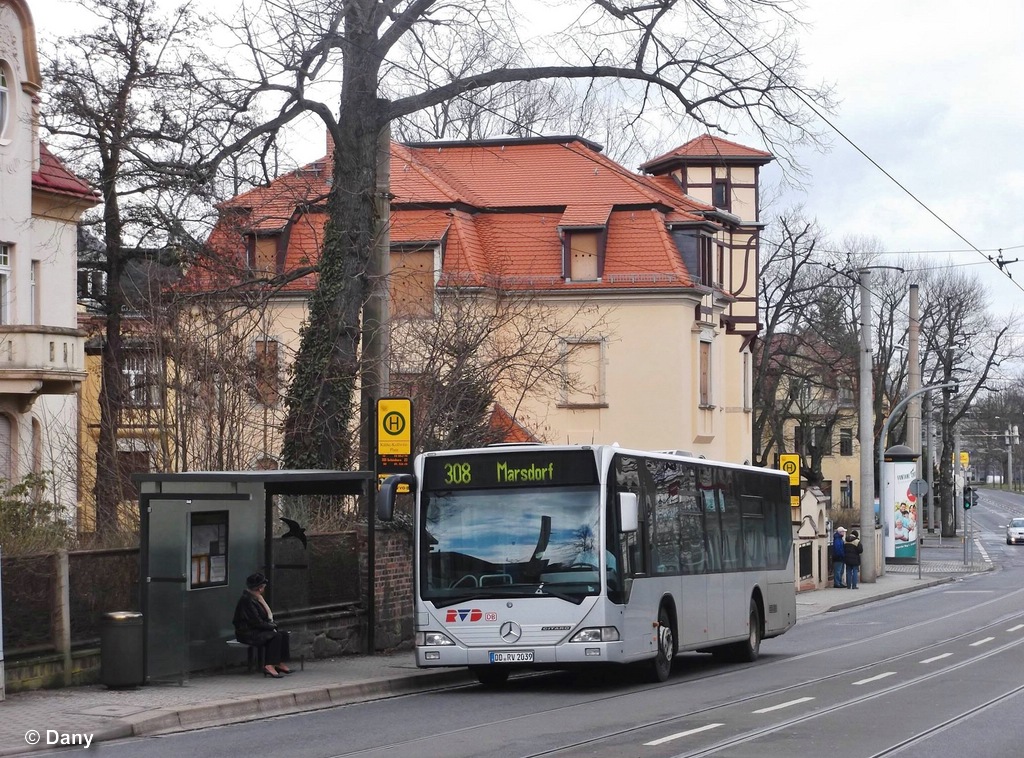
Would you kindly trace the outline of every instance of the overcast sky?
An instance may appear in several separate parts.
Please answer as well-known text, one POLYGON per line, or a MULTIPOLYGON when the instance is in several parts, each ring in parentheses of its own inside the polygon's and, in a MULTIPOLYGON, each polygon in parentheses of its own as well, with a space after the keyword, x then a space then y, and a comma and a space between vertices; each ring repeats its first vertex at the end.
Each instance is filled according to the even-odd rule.
MULTIPOLYGON (((806 0, 801 16, 808 24, 802 43, 809 80, 833 83, 840 101, 837 113, 829 119, 844 135, 943 220, 936 219, 829 126, 833 148, 828 154, 800 153, 800 160, 810 171, 805 192, 787 194, 779 204, 802 203, 837 243, 847 234, 874 236, 887 251, 968 251, 972 244, 994 258, 1001 247, 1005 259, 1024 258, 1024 104, 1021 97, 1024 55, 1020 34, 1024 26, 1024 4, 1019 0, 985 0, 974 6, 948 0, 806 0), (942 220, 967 240, 960 239, 942 220)), ((955 264, 984 278, 992 304, 1004 312, 1024 302, 1024 292, 976 252, 936 253, 915 256, 922 266, 955 264)), ((39 34, 67 33, 66 22, 74 16, 66 0, 30 0, 39 34)), ((320 151, 322 128, 311 122, 313 152, 320 151)), ((1006 267, 1024 288, 1023 261, 1006 267)), ((742 142, 760 147, 755 140, 735 135, 742 142)))
MULTIPOLYGON (((966 244, 863 156, 841 136, 832 131, 833 148, 827 155, 803 153, 801 159, 811 171, 806 192, 787 199, 800 200, 837 241, 848 234, 877 236, 886 250, 940 251, 978 248, 995 258, 1000 247, 1005 259, 1024 258, 1024 174, 1022 78, 1024 71, 1024 4, 1016 0, 986 0, 974 6, 948 0, 865 0, 808 0, 802 16, 810 25, 802 43, 811 80, 833 82, 840 101, 836 115, 828 119, 851 141, 971 244, 966 244)), ((955 262, 983 277, 1000 311, 1024 304, 1024 292, 975 252, 952 255, 941 253, 914 256, 924 266, 955 262)), ((1006 267, 1024 287, 1023 262, 1006 267)))

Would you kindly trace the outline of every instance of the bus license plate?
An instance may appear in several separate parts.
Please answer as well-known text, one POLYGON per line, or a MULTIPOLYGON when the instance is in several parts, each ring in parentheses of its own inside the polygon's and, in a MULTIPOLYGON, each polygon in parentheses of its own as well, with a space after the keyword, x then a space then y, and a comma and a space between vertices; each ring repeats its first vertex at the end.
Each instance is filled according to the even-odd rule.
POLYGON ((532 663, 534 660, 534 650, 522 650, 520 651, 489 651, 490 663, 532 663))

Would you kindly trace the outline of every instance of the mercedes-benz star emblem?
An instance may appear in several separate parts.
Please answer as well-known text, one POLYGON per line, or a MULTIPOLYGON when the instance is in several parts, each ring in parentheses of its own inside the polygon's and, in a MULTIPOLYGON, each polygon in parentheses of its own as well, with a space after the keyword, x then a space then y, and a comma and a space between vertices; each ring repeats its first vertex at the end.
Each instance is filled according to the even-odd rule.
POLYGON ((522 632, 521 628, 516 622, 504 622, 500 628, 500 635, 504 642, 511 644, 516 642, 521 638, 522 632))

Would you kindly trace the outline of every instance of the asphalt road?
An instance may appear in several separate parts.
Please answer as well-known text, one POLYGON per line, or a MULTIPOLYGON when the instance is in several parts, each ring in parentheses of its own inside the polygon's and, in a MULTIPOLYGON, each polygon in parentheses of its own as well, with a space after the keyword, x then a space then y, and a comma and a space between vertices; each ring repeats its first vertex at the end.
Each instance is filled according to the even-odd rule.
MULTIPOLYGON (((1024 728, 1024 546, 1006 546, 1004 529, 1009 517, 1024 514, 1024 496, 986 491, 973 513, 978 550, 985 550, 998 569, 952 583, 809 619, 778 639, 764 642, 760 660, 753 665, 726 665, 700 654, 682 655, 669 682, 654 686, 618 670, 591 675, 545 674, 514 678, 503 691, 489 691, 475 685, 212 729, 102 744, 103 754, 118 757, 240 756, 251 753, 268 758, 485 756, 519 758, 537 756, 791 758, 798 756, 900 756, 908 758, 1004 758, 1020 754, 1024 728)), ((961 542, 948 546, 956 554, 961 542)))

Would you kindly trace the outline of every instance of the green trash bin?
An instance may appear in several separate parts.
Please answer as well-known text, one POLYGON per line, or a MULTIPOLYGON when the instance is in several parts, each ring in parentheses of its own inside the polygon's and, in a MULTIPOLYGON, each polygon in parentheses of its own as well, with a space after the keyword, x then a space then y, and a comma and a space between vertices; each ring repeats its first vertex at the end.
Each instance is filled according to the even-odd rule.
POLYGON ((100 626, 101 682, 109 688, 122 688, 135 687, 143 684, 143 616, 140 612, 126 611, 103 613, 100 626))

